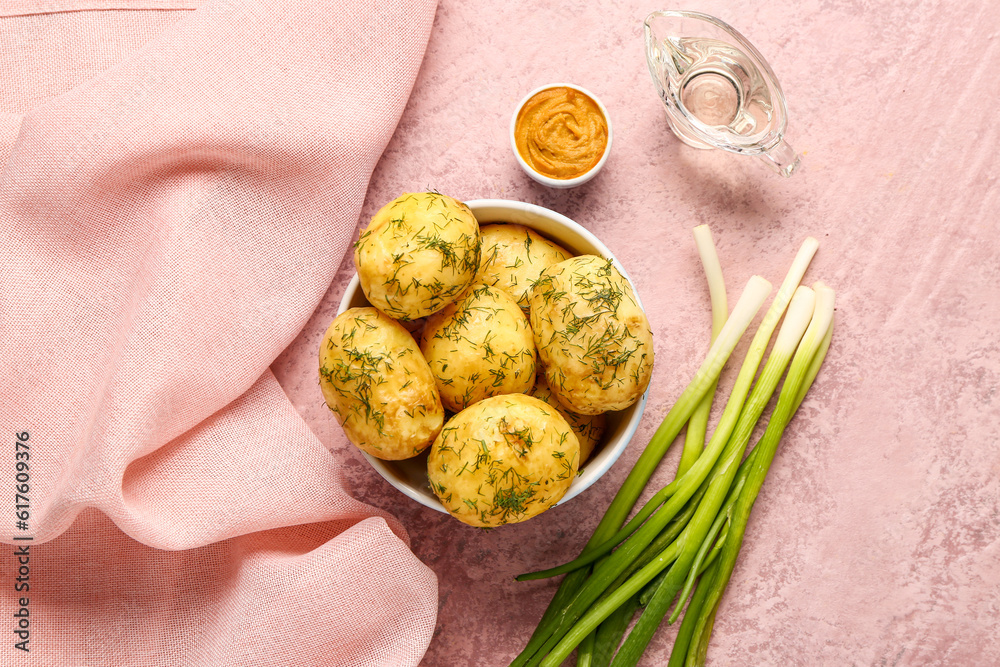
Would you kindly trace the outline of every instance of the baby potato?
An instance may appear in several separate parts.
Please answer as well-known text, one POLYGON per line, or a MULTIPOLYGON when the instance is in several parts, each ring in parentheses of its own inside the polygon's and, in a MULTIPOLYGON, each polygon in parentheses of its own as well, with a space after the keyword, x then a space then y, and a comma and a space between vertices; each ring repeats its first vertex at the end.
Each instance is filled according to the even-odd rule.
POLYGON ((557 409, 570 426, 579 440, 580 448, 580 461, 581 465, 588 459, 596 446, 600 441, 606 428, 606 414, 602 413, 595 415, 582 415, 571 411, 564 407, 554 396, 543 373, 538 375, 535 386, 529 394, 543 401, 557 409))
POLYGON ((492 527, 526 520, 553 506, 563 497, 577 473, 579 462, 579 443, 570 426, 555 409, 536 398, 520 393, 487 398, 458 413, 448 421, 431 447, 428 459, 428 476, 431 487, 448 512, 466 524, 482 527, 492 527))
POLYGON ((373 307, 348 309, 335 318, 325 333, 319 352, 320 385, 325 400, 352 443, 375 458, 397 460, 413 457, 426 449, 438 434, 444 422, 444 411, 434 378, 413 337, 397 322, 373 307))
POLYGON ((478 221, 465 204, 445 195, 432 192, 404 194, 382 207, 374 216, 355 244, 354 260, 361 287, 369 302, 384 313, 397 320, 413 320, 432 314, 457 298, 473 281, 480 259, 480 241, 478 221))
POLYGON ((422 335, 420 348, 435 378, 445 407, 456 413, 481 399, 500 394, 528 392, 534 384, 536 372, 536 352, 532 334, 525 316, 511 295, 498 288, 478 284, 456 303, 450 304, 427 319, 422 335))
POLYGON ((481 259, 475 282, 500 287, 513 295, 524 312, 528 312, 528 292, 544 268, 571 257, 572 253, 525 226, 511 223, 497 223, 482 226, 480 230, 482 243, 481 259))
POLYGON ((559 402, 572 411, 582 414, 593 414, 624 409, 637 401, 646 389, 651 376, 654 352, 650 327, 629 283, 610 260, 593 255, 581 255, 551 266, 542 271, 529 296, 530 322, 539 356, 549 385, 559 402))

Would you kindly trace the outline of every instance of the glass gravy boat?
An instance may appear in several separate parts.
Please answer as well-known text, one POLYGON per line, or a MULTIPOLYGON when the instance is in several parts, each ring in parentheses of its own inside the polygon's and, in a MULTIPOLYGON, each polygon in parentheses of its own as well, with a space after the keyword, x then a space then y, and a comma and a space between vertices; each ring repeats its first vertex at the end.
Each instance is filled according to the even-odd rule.
POLYGON ((699 148, 717 148, 740 154, 757 156, 776 172, 786 177, 791 175, 799 165, 800 156, 783 140, 787 114, 784 96, 776 77, 765 59, 745 37, 723 21, 702 13, 686 11, 658 11, 649 15, 644 22, 645 43, 647 63, 655 86, 665 106, 668 123, 676 136, 688 145, 699 148))

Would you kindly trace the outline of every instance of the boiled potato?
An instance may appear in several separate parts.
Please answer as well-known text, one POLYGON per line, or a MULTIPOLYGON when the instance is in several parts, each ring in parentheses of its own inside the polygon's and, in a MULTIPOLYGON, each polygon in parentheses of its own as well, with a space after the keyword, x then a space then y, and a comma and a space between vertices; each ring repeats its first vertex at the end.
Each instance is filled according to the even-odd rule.
POLYGON ((521 394, 510 394, 485 399, 460 412, 450 419, 432 445, 428 459, 428 475, 431 487, 448 512, 465 523, 475 526, 492 527, 526 520, 553 506, 563 497, 577 473, 579 462, 579 443, 570 426, 555 409, 536 398, 521 394))
POLYGON ((581 465, 587 460, 605 433, 607 417, 605 413, 593 415, 582 415, 571 411, 564 407, 554 396, 545 378, 544 373, 538 375, 535 386, 531 391, 530 395, 540 399, 557 409, 571 427, 580 442, 580 459, 581 465))
POLYGON ((444 412, 434 378, 414 339, 399 323, 372 307, 351 308, 337 316, 326 331, 319 352, 321 389, 328 406, 333 412, 352 443, 374 457, 389 460, 409 459, 425 450, 439 433, 444 421, 444 412))
POLYGON ((354 260, 361 287, 369 302, 384 313, 397 320, 413 320, 432 314, 457 298, 471 283, 478 268, 480 257, 479 223, 465 204, 445 195, 428 192, 404 194, 384 206, 375 214, 355 245, 354 260))
POLYGON ((457 412, 484 398, 500 394, 528 392, 534 384, 536 372, 536 352, 532 334, 525 316, 512 296, 500 289, 484 285, 477 285, 456 303, 450 304, 427 319, 421 338, 421 350, 435 376, 444 405, 450 410, 457 412))
POLYGON ((544 268, 571 257, 572 253, 543 237, 532 229, 516 224, 497 223, 485 225, 480 228, 482 243, 481 259, 475 282, 497 286, 512 294, 524 312, 528 312, 528 292, 544 268))
POLYGON ((529 296, 530 322, 539 356, 551 391, 566 408, 581 414, 591 414, 624 409, 639 400, 650 380, 654 353, 650 327, 629 283, 610 260, 593 255, 580 255, 544 269, 529 296))

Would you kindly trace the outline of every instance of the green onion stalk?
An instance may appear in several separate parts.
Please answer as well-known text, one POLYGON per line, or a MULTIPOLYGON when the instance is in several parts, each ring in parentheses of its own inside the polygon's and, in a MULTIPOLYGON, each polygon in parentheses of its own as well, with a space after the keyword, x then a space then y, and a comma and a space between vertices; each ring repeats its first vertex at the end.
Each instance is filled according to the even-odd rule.
MULTIPOLYGON (((712 317, 711 342, 714 343, 728 318, 728 310, 725 286, 721 265, 709 227, 701 224, 693 230, 697 248, 699 252, 709 289, 712 317)), ((694 463, 703 451, 711 408, 718 383, 717 377, 692 414, 686 429, 684 445, 678 467, 676 477, 682 476, 694 463)))

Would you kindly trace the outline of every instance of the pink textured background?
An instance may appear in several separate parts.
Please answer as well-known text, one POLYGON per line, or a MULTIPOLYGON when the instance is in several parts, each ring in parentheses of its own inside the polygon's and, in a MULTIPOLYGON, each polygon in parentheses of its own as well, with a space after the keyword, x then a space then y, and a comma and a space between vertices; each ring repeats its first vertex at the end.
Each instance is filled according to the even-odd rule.
MULTIPOLYGON (((433 188, 463 199, 495 197, 530 201, 569 215, 604 239, 629 270, 649 311, 658 355, 646 414, 634 445, 599 484, 571 502, 525 524, 483 533, 418 505, 390 488, 346 441, 322 402, 316 381, 316 348, 353 270, 346 259, 321 306, 272 369, 300 412, 343 466, 356 497, 395 514, 411 534, 414 553, 438 574, 440 587, 438 627, 423 663, 430 666, 505 664, 520 649, 553 592, 552 583, 514 583, 513 574, 563 561, 578 551, 653 429, 689 378, 708 343, 709 304, 690 229, 701 222, 712 226, 732 297, 753 272, 778 282, 803 236, 815 235, 822 244, 806 280, 822 279, 838 290, 837 333, 823 373, 783 443, 751 520, 747 541, 716 626, 709 658, 713 665, 1000 665, 1000 449, 998 445, 1000 289, 996 71, 1000 70, 1000 4, 980 2, 911 1, 882 3, 774 0, 767 3, 698 2, 685 7, 717 15, 742 30, 768 58, 785 88, 790 116, 788 139, 804 155, 801 173, 784 181, 750 159, 686 148, 670 135, 643 61, 641 23, 647 12, 667 6, 625 1, 538 3, 517 0, 486 9, 481 3, 441 0, 423 67, 402 121, 375 173, 359 223, 401 191, 433 188), (609 109, 616 129, 613 153, 600 177, 578 190, 557 193, 534 184, 515 166, 505 132, 514 103, 530 89, 552 81, 572 81, 597 93, 609 109)), ((644 664, 664 664, 675 631, 659 633, 644 664)), ((669 481, 679 449, 654 479, 669 481)))

